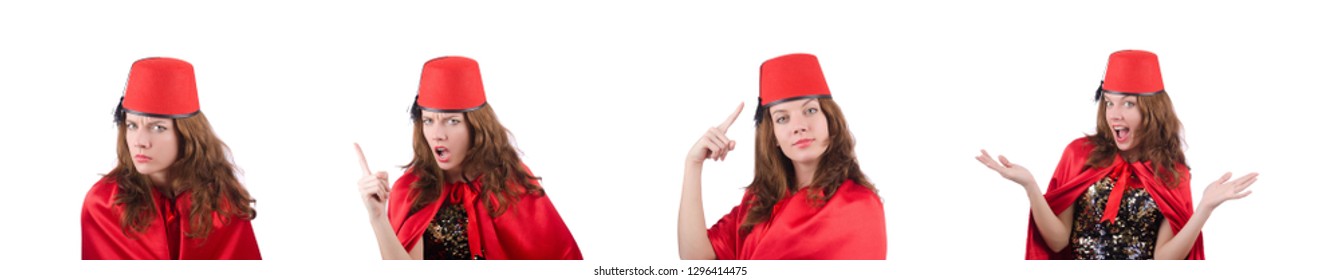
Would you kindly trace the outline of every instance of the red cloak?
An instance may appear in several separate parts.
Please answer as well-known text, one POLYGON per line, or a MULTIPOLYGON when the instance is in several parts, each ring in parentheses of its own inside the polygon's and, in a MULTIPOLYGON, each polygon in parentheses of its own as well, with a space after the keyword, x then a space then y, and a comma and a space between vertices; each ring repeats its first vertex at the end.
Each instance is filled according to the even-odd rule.
POLYGON ((461 203, 466 212, 468 221, 467 233, 472 256, 482 256, 489 260, 520 259, 583 259, 578 245, 557 211, 547 196, 525 193, 514 199, 507 210, 497 217, 491 216, 481 198, 496 199, 491 195, 481 195, 478 179, 468 183, 446 184, 439 199, 412 213, 411 208, 420 190, 410 187, 418 178, 411 170, 402 175, 394 185, 388 205, 388 215, 391 225, 404 248, 408 251, 412 249, 423 235, 433 217, 444 202, 461 203))
MULTIPOLYGON (((1143 187, 1154 200, 1158 208, 1176 235, 1185 226, 1194 211, 1190 187, 1190 175, 1188 167, 1178 164, 1175 171, 1180 174, 1178 185, 1174 188, 1167 187, 1163 180, 1155 176, 1152 168, 1148 162, 1128 163, 1118 155, 1114 157, 1113 163, 1106 167, 1085 169, 1084 165, 1094 147, 1085 136, 1073 141, 1067 146, 1044 195, 1054 214, 1058 214, 1073 205, 1075 200, 1090 186, 1115 171, 1125 168, 1135 175, 1139 183, 1127 187, 1143 187)), ((1051 252, 1036 226, 1030 210, 1026 255, 1026 259, 1074 259, 1073 251, 1069 245, 1059 252, 1051 252)), ((1201 235, 1198 235, 1194 244, 1186 258, 1190 260, 1200 260, 1205 259, 1201 235)), ((1118 195, 1121 187, 1117 185, 1111 194, 1118 195)))
POLYGON ((83 206, 81 218, 82 244, 82 259, 137 259, 160 260, 183 259, 235 259, 260 260, 261 256, 250 220, 243 217, 225 217, 218 213, 213 214, 212 232, 204 238, 193 238, 185 236, 189 229, 190 192, 182 192, 174 201, 152 189, 153 202, 156 213, 144 230, 139 232, 124 230, 120 222, 123 207, 114 203, 116 196, 120 191, 116 178, 106 176, 93 185, 87 194, 83 206))
POLYGON ((710 228, 707 233, 717 258, 721 260, 742 259, 770 259, 779 260, 812 259, 860 259, 885 260, 887 253, 887 240, 883 205, 879 197, 868 188, 847 179, 836 191, 829 201, 816 208, 806 193, 782 198, 774 207, 772 217, 769 221, 756 224, 747 236, 740 236, 740 226, 745 220, 753 195, 747 191, 742 202, 710 228))

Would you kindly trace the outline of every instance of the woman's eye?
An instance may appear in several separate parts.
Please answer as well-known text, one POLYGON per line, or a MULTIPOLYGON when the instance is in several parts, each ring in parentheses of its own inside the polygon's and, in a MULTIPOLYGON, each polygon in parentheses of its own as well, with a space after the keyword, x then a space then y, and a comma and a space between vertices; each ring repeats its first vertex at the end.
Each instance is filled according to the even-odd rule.
POLYGON ((789 118, 785 116, 781 117, 780 117, 775 120, 776 123, 781 124, 785 123, 789 118))
POLYGON ((166 127, 161 125, 156 125, 152 127, 153 130, 157 132, 161 132, 166 131, 166 127))
POLYGON ((448 119, 448 124, 454 125, 462 123, 461 122, 461 120, 452 118, 454 119, 448 119))
POLYGON ((1123 105, 1127 107, 1134 107, 1136 103, 1128 101, 1123 104, 1123 105))
POLYGON ((432 119, 428 119, 426 118, 422 120, 422 123, 426 125, 428 124, 432 124, 433 123, 432 119))
POLYGON ((817 113, 819 111, 818 108, 808 108, 806 111, 806 113, 810 114, 817 113))
POLYGON ((138 128, 137 124, 129 123, 127 124, 126 125, 127 129, 133 130, 138 128))

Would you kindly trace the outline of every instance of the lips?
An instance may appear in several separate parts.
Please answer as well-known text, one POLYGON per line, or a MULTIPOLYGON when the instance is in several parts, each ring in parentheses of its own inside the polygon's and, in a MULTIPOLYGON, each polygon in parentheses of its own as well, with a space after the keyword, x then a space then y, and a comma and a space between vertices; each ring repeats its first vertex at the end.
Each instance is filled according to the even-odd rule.
POLYGON ((138 163, 145 163, 153 160, 151 159, 153 158, 144 155, 142 154, 137 154, 133 156, 133 160, 138 163))
POLYGON ((815 140, 812 138, 805 138, 807 139, 802 139, 798 140, 793 143, 793 147, 802 148, 806 148, 810 146, 815 140))
POLYGON ((1117 143, 1128 143, 1130 140, 1130 128, 1122 125, 1117 125, 1112 127, 1114 136, 1117 143))
POLYGON ((450 161, 451 155, 448 149, 444 146, 434 146, 433 150, 436 160, 440 163, 444 163, 450 161))

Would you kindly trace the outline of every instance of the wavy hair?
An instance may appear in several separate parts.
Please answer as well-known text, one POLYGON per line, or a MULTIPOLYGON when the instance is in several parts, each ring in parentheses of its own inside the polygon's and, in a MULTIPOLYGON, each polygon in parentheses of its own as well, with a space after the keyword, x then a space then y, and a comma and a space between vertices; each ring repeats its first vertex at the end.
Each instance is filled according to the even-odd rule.
POLYGON ((1117 147, 1114 136, 1106 119, 1106 107, 1100 104, 1097 114, 1097 133, 1086 136, 1095 147, 1089 154, 1085 167, 1104 167, 1110 164, 1115 154, 1121 153, 1123 158, 1131 162, 1149 161, 1154 173, 1170 188, 1177 187, 1182 175, 1176 171, 1177 165, 1187 166, 1183 150, 1182 125, 1174 110, 1172 101, 1166 92, 1153 95, 1136 95, 1136 104, 1141 116, 1140 128, 1135 131, 1132 148, 1124 152, 1117 147))
MULTIPOLYGON (((774 206, 788 193, 796 192, 800 186, 794 181, 795 171, 792 161, 784 155, 778 143, 771 120, 771 112, 763 109, 761 120, 756 127, 755 138, 755 162, 754 179, 746 189, 753 197, 744 222, 740 226, 741 236, 747 235, 755 225, 771 218, 774 206)), ((846 180, 851 180, 874 191, 876 191, 859 167, 854 150, 854 139, 848 128, 844 115, 837 104, 829 98, 818 98, 820 108, 825 115, 829 132, 828 146, 821 158, 811 187, 821 191, 821 193, 810 193, 808 199, 817 206, 825 204, 846 180)))
MULTIPOLYGON (((187 216, 189 227, 186 236, 194 238, 206 238, 213 230, 213 214, 220 214, 225 220, 236 217, 250 220, 255 218, 256 212, 252 205, 255 201, 237 179, 237 169, 231 160, 229 148, 216 136, 203 112, 189 117, 173 119, 178 144, 178 158, 166 168, 170 178, 170 186, 161 186, 177 191, 166 195, 170 197, 189 192, 192 203, 187 216)), ((148 176, 137 171, 126 138, 126 122, 118 121, 117 152, 118 164, 105 177, 114 178, 118 184, 118 192, 113 202, 124 210, 120 221, 124 231, 143 232, 158 211, 153 205, 153 185, 148 176)), ((124 120, 124 112, 119 112, 118 120, 124 120)))
MULTIPOLYGON (((470 137, 470 145, 460 165, 462 176, 481 176, 480 187, 482 192, 494 198, 483 200, 492 217, 496 217, 505 212, 517 197, 525 193, 543 196, 545 191, 535 182, 541 178, 532 175, 521 162, 519 154, 512 144, 510 132, 501 125, 490 105, 486 104, 479 109, 463 113, 470 137)), ((423 131, 422 111, 417 107, 411 107, 411 115, 414 121, 413 142, 413 151, 414 157, 405 168, 411 169, 418 180, 411 184, 412 189, 420 190, 411 208, 415 212, 439 198, 448 179, 445 171, 437 165, 431 146, 427 141, 423 131)))

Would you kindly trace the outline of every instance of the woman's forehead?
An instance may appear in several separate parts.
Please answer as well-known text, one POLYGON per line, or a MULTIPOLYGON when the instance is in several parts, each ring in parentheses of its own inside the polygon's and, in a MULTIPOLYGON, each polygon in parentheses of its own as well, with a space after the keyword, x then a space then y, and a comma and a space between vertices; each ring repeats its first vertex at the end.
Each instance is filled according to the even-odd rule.
POLYGON ((135 122, 140 123, 152 123, 156 122, 171 123, 171 119, 167 118, 155 117, 148 116, 135 113, 126 113, 126 120, 135 122))
POLYGON ((435 112, 429 111, 424 111, 422 116, 433 118, 437 118, 456 117, 463 116, 463 113, 456 112, 454 113, 435 112))
POLYGON ((818 98, 804 98, 802 99, 792 100, 779 103, 773 105, 768 109, 774 112, 793 108, 797 108, 806 106, 812 104, 818 104, 818 98))
POLYGON ((1137 99, 1137 96, 1117 93, 1105 93, 1104 98, 1108 100, 1126 100, 1128 99, 1133 100, 1137 99))

